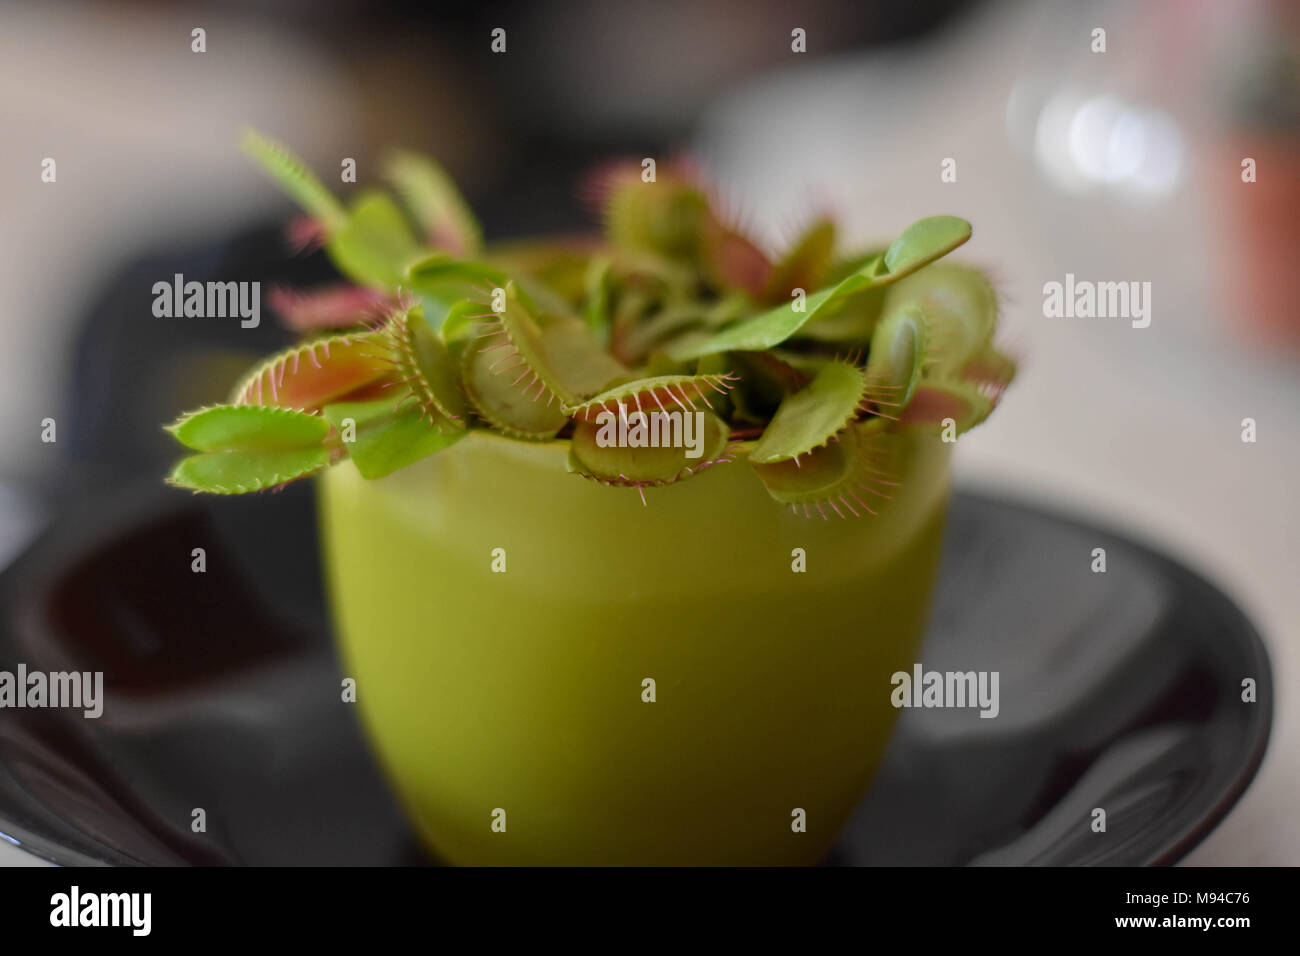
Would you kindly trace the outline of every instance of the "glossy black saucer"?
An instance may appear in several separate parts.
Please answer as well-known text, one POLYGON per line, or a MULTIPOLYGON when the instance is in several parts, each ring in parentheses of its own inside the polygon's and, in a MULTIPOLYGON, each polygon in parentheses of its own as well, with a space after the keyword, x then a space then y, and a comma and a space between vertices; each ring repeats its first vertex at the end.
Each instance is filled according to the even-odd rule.
MULTIPOLYGON (((58 863, 372 865, 433 863, 417 846, 362 740, 353 710, 343 704, 321 589, 310 486, 303 484, 281 494, 236 500, 206 501, 154 488, 64 518, 0 577, 0 669, 104 670, 110 704, 99 721, 56 710, 0 710, 0 835, 58 863), (191 552, 206 548, 207 573, 191 572, 191 552), (190 830, 195 808, 206 810, 207 832, 190 830)), ((882 772, 828 861, 835 864, 1160 864, 1175 861, 1205 836, 1245 789, 1263 757, 1271 720, 1271 678, 1266 653, 1251 624, 1218 590, 1179 564, 1110 533, 1014 504, 959 493, 954 500, 933 621, 921 659, 928 670, 999 670, 1001 715, 986 721, 970 710, 905 710, 882 772), (1106 547, 1108 571, 1095 575, 1088 567, 1094 547, 1106 547), (1261 704, 1241 701, 1241 681, 1254 678, 1261 704), (1105 834, 1089 826, 1097 806, 1108 813, 1105 834)))

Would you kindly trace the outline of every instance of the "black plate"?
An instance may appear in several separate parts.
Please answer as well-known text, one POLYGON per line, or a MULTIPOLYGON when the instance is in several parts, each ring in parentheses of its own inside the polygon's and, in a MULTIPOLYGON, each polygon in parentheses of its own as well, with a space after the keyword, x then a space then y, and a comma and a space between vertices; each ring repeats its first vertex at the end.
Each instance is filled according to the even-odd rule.
MULTIPOLYGON (((338 700, 339 675, 324 611, 310 489, 305 483, 278 495, 210 502, 151 489, 79 516, 68 516, 0 578, 0 669, 104 670, 109 704, 98 721, 60 710, 0 710, 0 833, 39 856, 66 864, 417 864, 426 862, 367 751, 352 709, 338 700), (207 573, 191 572, 191 550, 206 548, 207 573), (193 809, 206 810, 207 832, 191 832, 193 809)), ((969 711, 905 710, 881 773, 827 862, 841 864, 1160 864, 1175 861, 1206 835, 1245 789, 1262 759, 1272 718, 1269 703, 1242 703, 1241 680, 1254 678, 1260 702, 1273 700, 1268 659, 1253 627, 1219 591, 1180 565, 1120 537, 1022 506, 959 493, 954 500, 932 626, 921 657, 927 670, 1000 670, 1001 715, 984 721, 969 711), (1092 548, 1107 549, 1107 573, 1091 573, 1092 548), (1107 810, 1107 832, 1091 832, 1092 809, 1107 810)))

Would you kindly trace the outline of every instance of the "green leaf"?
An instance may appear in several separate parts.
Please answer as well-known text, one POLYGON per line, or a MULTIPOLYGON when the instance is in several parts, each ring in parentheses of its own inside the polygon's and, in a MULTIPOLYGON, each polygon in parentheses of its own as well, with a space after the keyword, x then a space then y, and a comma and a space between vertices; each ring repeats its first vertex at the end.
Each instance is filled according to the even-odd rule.
POLYGON ((925 375, 937 378, 955 377, 968 362, 987 347, 995 329, 997 317, 996 297, 986 277, 978 269, 949 263, 936 263, 891 286, 885 299, 885 310, 891 311, 905 304, 920 307, 930 334, 925 375))
POLYGON ((578 404, 618 379, 627 377, 627 370, 605 351, 588 326, 580 319, 569 317, 554 318, 542 329, 515 285, 509 282, 504 290, 504 308, 484 321, 480 350, 498 356, 488 368, 517 380, 519 389, 537 395, 548 404, 570 406, 578 404))
POLYGON ((441 425, 451 429, 464 429, 468 407, 461 388, 456 360, 441 337, 436 334, 425 320, 423 309, 417 305, 393 316, 385 328, 383 336, 391 365, 395 369, 404 392, 398 403, 413 400, 421 416, 432 425, 441 425))
POLYGON ((279 486, 325 469, 330 464, 330 451, 323 447, 276 450, 229 450, 191 456, 178 463, 167 479, 168 483, 195 491, 219 494, 241 494, 279 486))
POLYGON ((582 308, 583 318, 601 343, 608 343, 610 334, 613 277, 612 262, 608 256, 599 256, 591 259, 588 264, 584 278, 585 294, 582 308))
MULTIPOLYGON (((732 461, 728 453, 729 427, 716 416, 706 412, 677 413, 669 418, 659 418, 655 426, 659 431, 660 447, 631 447, 627 444, 619 444, 619 417, 599 423, 592 421, 578 421, 573 434, 568 465, 570 471, 609 485, 644 487, 670 484, 687 478, 713 465, 732 461), (685 442, 686 427, 701 429, 692 432, 690 445, 685 442)), ((649 427, 649 421, 642 422, 630 411, 623 427, 649 427)))
POLYGON ((831 441, 797 460, 791 459, 766 464, 750 461, 773 500, 790 505, 796 514, 827 519, 836 515, 842 518, 875 515, 887 504, 897 483, 893 478, 897 440, 883 433, 880 418, 866 422, 850 424, 831 441))
POLYGON ((649 252, 676 261, 700 264, 701 247, 712 216, 706 196, 699 190, 678 180, 666 170, 660 170, 657 182, 643 182, 638 175, 615 187, 610 194, 606 210, 606 233, 612 245, 621 249, 649 252))
POLYGON ((878 409, 883 405, 885 417, 896 417, 897 410, 902 408, 910 401, 920 379, 928 343, 926 323, 920 308, 907 303, 881 321, 872 337, 871 348, 866 368, 867 396, 878 409))
MULTIPOLYGON (((562 406, 566 400, 581 401, 560 383, 557 372, 549 364, 542 331, 519 299, 514 284, 508 284, 505 290, 505 309, 479 324, 484 333, 466 345, 461 357, 462 379, 466 393, 481 418, 506 435, 526 440, 550 440, 569 418, 562 406)), ((580 320, 573 320, 586 336, 591 334, 580 320)))
POLYGON ((391 398, 365 402, 339 403, 326 406, 322 413, 343 438, 343 446, 363 477, 369 479, 382 477, 450 446, 466 434, 464 428, 451 428, 442 423, 431 428, 415 408, 397 409, 391 398), (354 440, 346 440, 354 432, 354 440), (351 432, 345 432, 351 422, 351 432))
POLYGON ((908 274, 945 255, 969 240, 972 230, 968 221, 952 216, 936 216, 922 219, 909 226, 884 254, 883 263, 889 274, 896 275, 908 274))
POLYGON ((448 305, 456 301, 483 295, 485 288, 504 287, 508 280, 507 274, 501 270, 485 263, 452 259, 443 252, 414 260, 407 269, 405 283, 420 294, 430 296, 448 305))
MULTIPOLYGON (((872 284, 856 292, 852 292, 838 299, 819 312, 816 318, 798 331, 798 338, 817 342, 848 346, 864 346, 869 342, 881 316, 886 294, 890 287, 886 284, 872 284)), ((867 270, 875 268, 876 263, 866 263, 867 270)))
POLYGON ((483 240, 481 227, 453 181, 443 168, 430 158, 412 152, 397 152, 391 156, 385 168, 385 175, 394 183, 430 244, 460 258, 474 257, 482 252, 483 240))
POLYGON ((789 250, 774 265, 768 276, 762 297, 764 302, 782 302, 790 299, 793 289, 800 288, 806 291, 820 287, 825 283, 831 260, 836 234, 834 223, 828 219, 819 219, 809 226, 789 250))
POLYGON ((851 489, 859 448, 854 429, 846 429, 840 440, 817 448, 797 462, 792 458, 770 463, 757 462, 751 457, 750 461, 771 496, 779 502, 791 504, 810 504, 851 489))
POLYGON ((332 261, 346 276, 360 283, 394 290, 406 281, 408 267, 421 256, 422 248, 413 235, 401 211, 393 200, 384 193, 371 191, 362 195, 347 212, 346 219, 337 231, 332 232, 326 247, 332 261))
POLYGON ((880 248, 872 248, 837 259, 829 267, 826 282, 830 284, 837 283, 851 274, 861 271, 865 267, 880 259, 877 268, 879 272, 885 272, 883 258, 885 250, 880 248))
POLYGON ((462 300, 451 305, 446 314, 441 325, 440 334, 447 345, 457 349, 471 337, 481 322, 485 307, 477 301, 462 300))
POLYGON ((678 360, 686 360, 727 351, 763 351, 780 344, 793 335, 830 303, 839 297, 870 284, 870 277, 857 273, 833 287, 821 290, 807 297, 802 311, 795 311, 796 301, 780 306, 714 334, 697 334, 684 336, 669 345, 666 350, 671 357, 678 360))
POLYGON ((307 448, 321 444, 328 433, 330 424, 319 416, 276 406, 248 405, 217 405, 188 413, 166 428, 181 444, 198 451, 277 451, 307 448))
POLYGON ((552 395, 543 398, 541 394, 521 387, 526 378, 514 378, 523 374, 522 366, 512 366, 508 375, 502 373, 499 364, 502 360, 501 354, 476 348, 471 343, 462 354, 462 379, 466 393, 480 418, 506 436, 531 441, 547 441, 554 437, 570 418, 552 395))
POLYGON ((798 458, 829 442, 855 418, 863 401, 866 382, 864 371, 855 365, 842 361, 831 361, 823 363, 808 385, 784 399, 758 442, 750 453, 750 461, 758 465, 798 458))
MULTIPOLYGON (((807 297, 803 311, 796 311, 797 301, 780 306, 712 335, 686 336, 671 345, 667 351, 672 358, 683 360, 723 351, 761 351, 774 347, 794 335, 808 323, 826 314, 837 314, 831 307, 844 307, 840 300, 848 296, 897 281, 960 244, 962 232, 957 226, 965 222, 951 217, 936 217, 913 224, 891 247, 883 261, 887 263, 892 253, 894 267, 884 274, 877 273, 880 262, 873 260, 835 285, 821 290, 807 297)), ((965 224, 965 236, 969 237, 969 225, 965 224)))
POLYGON ((560 318, 551 321, 542 332, 540 342, 542 364, 558 398, 568 406, 584 401, 615 382, 629 377, 628 370, 605 350, 586 323, 578 319, 560 318))
POLYGON ((252 129, 244 132, 242 143, 243 150, 257 161, 290 195, 305 211, 321 222, 328 234, 333 234, 343 227, 346 217, 343 206, 299 158, 282 145, 252 129))

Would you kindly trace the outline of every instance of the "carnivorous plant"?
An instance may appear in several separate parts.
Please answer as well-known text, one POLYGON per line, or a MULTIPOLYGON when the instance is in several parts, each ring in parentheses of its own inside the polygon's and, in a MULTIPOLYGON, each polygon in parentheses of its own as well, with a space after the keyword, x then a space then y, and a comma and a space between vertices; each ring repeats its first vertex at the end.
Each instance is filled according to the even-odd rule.
POLYGON ((596 177, 603 237, 485 243, 480 227, 445 172, 429 158, 398 152, 384 168, 396 194, 365 188, 346 206, 286 148, 252 131, 243 144, 310 217, 293 228, 300 241, 320 243, 347 283, 307 293, 278 292, 272 303, 302 340, 252 368, 224 402, 187 413, 167 428, 191 453, 176 465, 167 481, 198 492, 230 494, 271 489, 321 472, 347 457, 367 480, 379 478, 453 445, 475 430, 489 430, 521 442, 569 441, 568 469, 576 476, 631 493, 680 483, 710 467, 749 467, 774 501, 808 517, 872 516, 891 494, 891 438, 903 431, 927 430, 950 439, 984 421, 1015 374, 1015 363, 993 344, 998 304, 987 278, 976 268, 939 261, 971 236, 970 224, 950 215, 919 219, 885 248, 843 252, 832 220, 818 217, 786 248, 770 255, 723 217, 702 179, 681 163, 647 174, 642 163, 615 164, 596 177), (658 440, 647 426, 659 415, 669 440, 658 440))

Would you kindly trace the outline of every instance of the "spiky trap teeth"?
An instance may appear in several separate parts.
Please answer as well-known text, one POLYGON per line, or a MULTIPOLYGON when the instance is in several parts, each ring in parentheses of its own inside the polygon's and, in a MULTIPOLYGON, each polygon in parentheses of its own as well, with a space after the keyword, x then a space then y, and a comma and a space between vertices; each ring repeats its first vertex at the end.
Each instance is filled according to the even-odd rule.
POLYGON ((981 271, 938 261, 970 237, 970 224, 948 215, 921 219, 876 252, 842 253, 832 221, 814 217, 772 256, 761 250, 701 176, 682 163, 623 164, 598 180, 605 237, 484 244, 478 223, 442 168, 422 157, 399 153, 384 167, 402 202, 370 189, 345 206, 287 148, 251 133, 244 146, 303 207, 310 224, 297 230, 304 242, 321 244, 348 283, 303 295, 276 291, 273 305, 305 340, 255 366, 236 388, 229 405, 202 410, 204 429, 188 423, 175 434, 196 453, 178 465, 172 481, 197 490, 228 493, 275 487, 349 457, 363 476, 374 479, 450 446, 477 429, 529 441, 568 440, 570 471, 598 483, 638 491, 680 482, 743 455, 773 498, 810 517, 869 516, 885 506, 903 468, 891 455, 898 443, 954 437, 985 419, 1015 375, 1015 363, 993 345, 998 305, 981 271), (646 440, 640 429, 646 415, 672 422, 669 441, 646 440))
POLYGON ((420 417, 432 427, 446 425, 457 428, 465 428, 468 407, 460 385, 455 359, 448 347, 430 327, 421 308, 417 306, 394 313, 385 325, 382 335, 385 357, 392 367, 396 378, 394 383, 402 392, 395 405, 399 410, 409 403, 414 405, 420 410, 420 417))
POLYGON ((709 468, 734 461, 736 449, 730 442, 727 424, 716 416, 706 412, 668 413, 652 411, 629 413, 604 422, 580 421, 573 431, 568 466, 570 471, 608 486, 636 488, 644 504, 646 488, 673 484, 698 474, 709 468), (626 440, 627 431, 638 427, 644 430, 640 439, 626 440))
POLYGON ((772 498, 791 506, 793 514, 828 519, 833 515, 841 518, 875 516, 893 497, 894 490, 900 487, 896 469, 896 439, 872 423, 853 423, 834 435, 831 440, 803 455, 768 464, 752 463, 772 498))
POLYGON ((686 375, 665 375, 630 381, 606 390, 583 402, 565 407, 567 412, 580 421, 597 421, 604 415, 625 415, 631 412, 695 412, 701 405, 712 412, 739 379, 734 372, 686 375))
POLYGON ((376 351, 374 335, 367 333, 335 335, 312 340, 279 353, 256 366, 234 390, 232 402, 237 405, 273 405, 290 408, 316 410, 333 401, 338 401, 383 381, 390 373, 390 367, 376 351))

